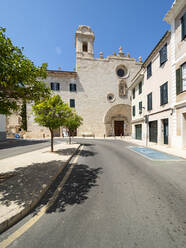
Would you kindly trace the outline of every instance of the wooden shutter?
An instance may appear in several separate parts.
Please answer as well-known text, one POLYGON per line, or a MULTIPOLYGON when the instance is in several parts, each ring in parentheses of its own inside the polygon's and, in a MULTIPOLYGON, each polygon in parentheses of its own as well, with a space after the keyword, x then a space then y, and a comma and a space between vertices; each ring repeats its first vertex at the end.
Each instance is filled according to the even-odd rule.
POLYGON ((163 103, 163 86, 164 85, 160 86, 160 105, 164 104, 163 103))
POLYGON ((176 91, 177 95, 181 93, 179 92, 182 92, 182 73, 181 68, 180 68, 176 70, 176 91))
POLYGON ((165 104, 168 103, 168 82, 166 82, 164 88, 164 102, 165 104))
POLYGON ((135 116, 135 106, 133 106, 133 116, 135 116))
POLYGON ((167 42, 162 48, 160 51, 160 65, 164 64, 163 63, 167 61, 167 42))
POLYGON ((142 112, 142 102, 143 101, 139 102, 139 114, 143 113, 142 112))
POLYGON ((182 41, 186 36, 186 11, 181 19, 182 27, 182 41))
POLYGON ((148 110, 152 110, 152 93, 150 93, 151 94, 148 94, 147 98, 148 104, 147 102, 148 108, 148 110))

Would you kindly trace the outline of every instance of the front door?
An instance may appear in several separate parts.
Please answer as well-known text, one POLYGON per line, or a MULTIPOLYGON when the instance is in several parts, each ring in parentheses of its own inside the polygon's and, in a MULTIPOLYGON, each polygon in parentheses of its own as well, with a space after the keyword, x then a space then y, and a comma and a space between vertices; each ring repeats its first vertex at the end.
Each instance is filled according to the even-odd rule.
POLYGON ((139 140, 143 139, 142 138, 142 125, 140 124, 136 125, 135 126, 135 138, 139 140))
POLYGON ((114 121, 114 128, 115 136, 124 136, 124 121, 114 121))
POLYGON ((164 119, 163 122, 163 128, 164 140, 164 144, 168 144, 168 119, 164 119))
POLYGON ((149 122, 149 140, 150 142, 154 142, 157 143, 158 129, 157 121, 153 121, 149 122))

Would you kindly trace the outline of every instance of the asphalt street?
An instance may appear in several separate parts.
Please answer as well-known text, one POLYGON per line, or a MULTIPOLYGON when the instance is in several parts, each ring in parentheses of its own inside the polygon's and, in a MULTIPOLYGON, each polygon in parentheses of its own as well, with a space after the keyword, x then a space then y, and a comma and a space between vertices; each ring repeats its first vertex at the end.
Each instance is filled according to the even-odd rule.
MULTIPOLYGON (((3 159, 14 156, 29 152, 44 148, 50 146, 50 140, 46 140, 17 140, 16 142, 13 140, 8 141, 6 145, 6 142, 1 142, 0 145, 0 159, 3 159)), ((62 142, 67 142, 63 139, 56 139, 55 137, 54 141, 54 145, 59 143, 62 142)))
MULTIPOLYGON (((116 140, 81 140, 77 140, 84 144, 83 148, 70 176, 59 195, 56 201, 44 215, 22 235, 8 246, 13 248, 47 248, 51 247, 60 248, 134 248, 138 247, 143 248, 182 248, 186 247, 186 161, 176 162, 166 162, 152 161, 136 153, 128 148, 131 144, 116 140)), ((0 239, 1 241, 6 238, 25 222, 27 218, 32 218, 33 213, 12 228, 1 235, 0 239)))

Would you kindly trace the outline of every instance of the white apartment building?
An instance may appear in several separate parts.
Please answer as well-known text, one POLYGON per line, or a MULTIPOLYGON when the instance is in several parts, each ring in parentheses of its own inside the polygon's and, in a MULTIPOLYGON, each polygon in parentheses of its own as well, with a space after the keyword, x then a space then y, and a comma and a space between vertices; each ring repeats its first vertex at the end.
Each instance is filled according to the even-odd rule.
POLYGON ((151 142, 163 145, 167 145, 171 147, 182 148, 186 148, 186 0, 176 0, 165 17, 166 21, 171 24, 171 32, 168 31, 162 38, 150 54, 143 64, 141 69, 132 80, 132 84, 130 88, 132 91, 132 136, 133 138, 145 141, 147 146, 151 142))
POLYGON ((186 0, 175 0, 171 8, 165 16, 164 20, 171 25, 171 73, 172 89, 171 96, 172 100, 173 116, 172 131, 173 147, 179 148, 186 148, 186 0))
POLYGON ((170 32, 167 32, 156 46, 143 64, 141 69, 133 79, 132 84, 130 88, 132 92, 132 136, 133 138, 146 141, 146 143, 153 142, 166 145, 171 144, 171 140, 170 135, 167 134, 171 132, 172 107, 171 109, 172 102, 171 99, 171 59, 170 32))

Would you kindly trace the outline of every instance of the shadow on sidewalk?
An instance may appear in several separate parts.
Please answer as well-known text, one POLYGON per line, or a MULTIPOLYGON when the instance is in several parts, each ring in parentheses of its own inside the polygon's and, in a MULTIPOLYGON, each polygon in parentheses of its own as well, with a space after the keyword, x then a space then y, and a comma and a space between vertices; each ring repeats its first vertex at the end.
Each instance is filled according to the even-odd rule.
POLYGON ((14 175, 1 183, 0 184, 0 204, 8 206, 13 202, 18 205, 25 206, 31 203, 31 201, 36 199, 40 195, 40 191, 46 186, 57 173, 59 169, 65 165, 66 164, 60 161, 51 161, 49 162, 32 164, 32 165, 25 167, 20 167, 13 171, 14 175))
POLYGON ((72 171, 72 172, 69 178, 65 184, 62 190, 59 194, 56 200, 53 204, 47 211, 47 213, 60 212, 66 211, 65 210, 66 206, 70 205, 79 204, 83 203, 87 198, 88 200, 88 194, 92 187, 98 186, 97 181, 98 177, 102 172, 102 168, 91 168, 87 165, 83 164, 76 164, 72 171))

